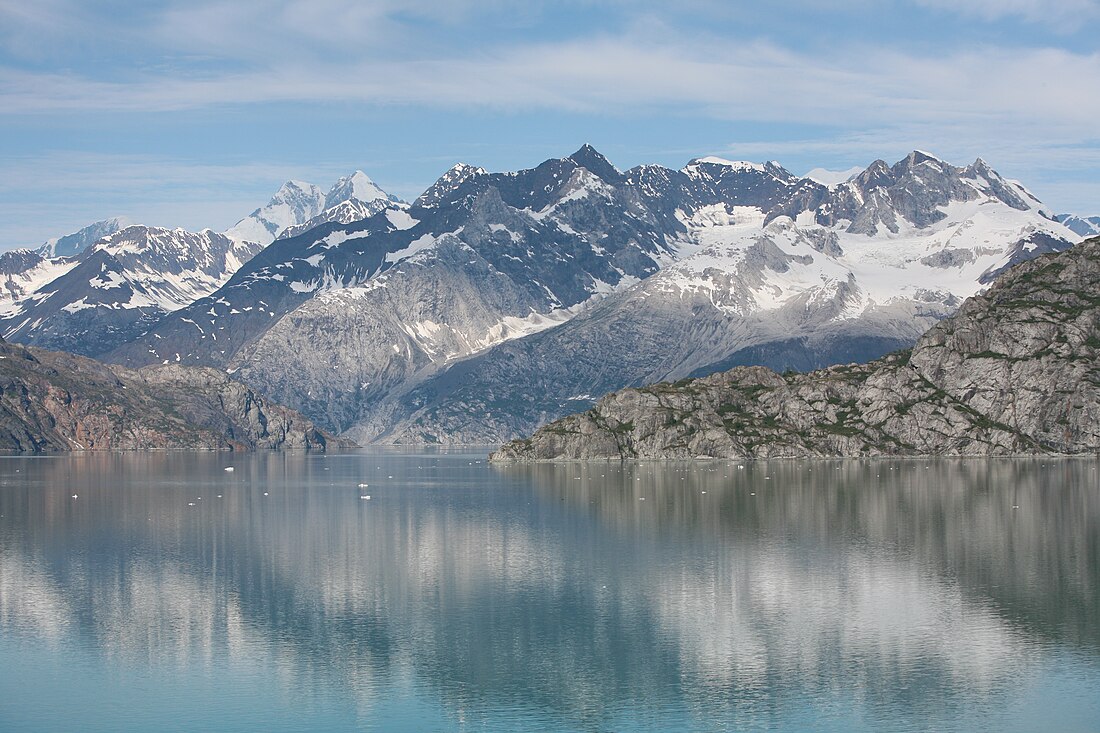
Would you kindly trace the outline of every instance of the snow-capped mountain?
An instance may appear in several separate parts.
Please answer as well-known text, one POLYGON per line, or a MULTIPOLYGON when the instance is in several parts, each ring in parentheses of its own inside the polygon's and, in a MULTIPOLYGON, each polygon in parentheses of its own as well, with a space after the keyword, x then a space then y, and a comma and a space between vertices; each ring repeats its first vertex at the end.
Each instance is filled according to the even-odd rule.
POLYGON ((95 222, 74 233, 60 237, 50 239, 35 251, 44 258, 71 257, 78 255, 99 239, 110 235, 134 223, 124 217, 115 217, 95 222))
POLYGON ((399 202, 399 200, 384 191, 368 176, 362 170, 357 170, 350 175, 342 178, 334 184, 326 195, 323 204, 323 209, 330 209, 344 202, 353 200, 365 203, 378 200, 385 201, 399 202))
POLYGON ((988 200, 956 208, 950 217, 923 231, 913 227, 893 238, 874 238, 814 225, 801 226, 785 215, 762 225, 745 217, 695 230, 699 250, 631 288, 586 308, 564 325, 484 352, 375 408, 372 416, 351 430, 351 438, 407 441, 424 434, 474 442, 515 433, 520 425, 539 425, 553 415, 583 410, 615 385, 634 386, 707 374, 747 363, 804 371, 828 364, 867 360, 912 344, 928 326, 953 313, 965 298, 977 292, 1014 262, 1067 247, 1074 236, 1054 223, 988 200))
POLYGON ((6 339, 89 355, 98 355, 136 336, 165 314, 178 309, 215 290, 260 249, 258 243, 238 242, 207 229, 199 233, 134 225, 104 237, 76 257, 53 260, 52 277, 27 296, 7 303, 0 312, 0 326, 6 339))
MULTIPOLYGON (((241 368, 261 359, 251 355, 275 342, 259 343, 280 318, 310 301, 310 308, 299 315, 321 331, 336 331, 370 353, 354 371, 357 393, 367 397, 387 388, 377 374, 397 375, 464 356, 509 334, 525 332, 524 319, 560 312, 594 296, 657 272, 661 261, 675 258, 675 238, 687 231, 679 221, 657 222, 616 169, 589 147, 571 157, 547 162, 535 169, 495 175, 458 165, 408 208, 389 208, 365 220, 347 224, 328 223, 293 238, 277 240, 217 292, 159 324, 144 340, 121 348, 115 357, 138 363, 180 355, 183 361, 241 368), (394 341, 367 341, 382 320, 395 324, 418 322, 444 324, 405 351, 394 341), (184 319, 196 320, 218 339, 195 337, 184 319)), ((344 349, 332 339, 323 339, 305 360, 320 366, 331 348, 344 349)), ((399 328, 398 341, 410 338, 399 328)))
POLYGON ((1054 218, 1059 222, 1077 234, 1083 237, 1090 237, 1100 235, 1100 216, 1087 217, 1083 217, 1072 214, 1059 214, 1054 218))
POLYGON ((1069 246, 1080 238, 1054 220, 1022 185, 1003 179, 981 160, 961 169, 920 151, 891 166, 879 160, 851 179, 831 186, 795 176, 777 164, 698 158, 680 170, 648 165, 622 172, 587 145, 571 156, 515 173, 492 173, 467 165, 454 166, 408 208, 390 207, 350 224, 335 220, 274 242, 214 293, 163 318, 143 336, 116 349, 109 357, 130 364, 175 361, 224 367, 326 425, 361 440, 420 441, 493 441, 512 436, 621 386, 683 376, 743 361, 804 368, 877 356, 908 343, 1015 261, 1069 246))
POLYGON ((264 245, 268 244, 288 227, 301 224, 319 215, 324 207, 325 196, 323 190, 313 184, 297 181, 286 181, 266 205, 257 209, 223 233, 232 240, 257 242, 264 245))
POLYGON ((38 252, 30 249, 18 249, 0 253, 0 306, 6 303, 26 296, 60 275, 75 265, 75 258, 47 258, 38 252))
POLYGON ((388 208, 401 209, 406 205, 383 199, 375 199, 368 202, 353 198, 335 205, 323 211, 317 216, 302 224, 289 227, 281 232, 277 238, 284 239, 297 236, 326 223, 335 222, 342 224, 348 224, 368 218, 388 208))
POLYGON ((388 204, 401 202, 377 186, 364 172, 357 171, 338 180, 327 193, 313 184, 296 181, 287 181, 265 206, 261 207, 226 231, 225 235, 235 240, 257 242, 266 245, 278 238, 284 238, 307 230, 315 226, 332 221, 348 223, 378 212, 388 204))
POLYGON ((364 173, 358 171, 337 181, 327 193, 309 183, 289 182, 283 185, 268 204, 242 220, 224 236, 207 230, 199 233, 130 225, 121 217, 98 222, 71 235, 51 240, 37 250, 19 250, 0 254, 0 327, 13 339, 95 356, 133 337, 165 314, 187 305, 217 288, 243 263, 289 226, 301 232, 330 221, 348 222, 363 219, 385 208, 398 209, 405 206, 375 185, 364 173))
POLYGON ((0 304, 24 297, 75 266, 75 258, 95 241, 130 225, 126 219, 118 217, 96 222, 74 233, 60 237, 52 238, 36 249, 16 249, 0 253, 0 304))

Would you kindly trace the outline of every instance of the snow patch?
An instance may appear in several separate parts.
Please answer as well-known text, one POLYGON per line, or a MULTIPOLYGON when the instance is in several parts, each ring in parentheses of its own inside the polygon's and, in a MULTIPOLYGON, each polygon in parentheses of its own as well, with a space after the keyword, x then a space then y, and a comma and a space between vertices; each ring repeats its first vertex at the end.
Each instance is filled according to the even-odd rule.
POLYGON ((406 230, 412 228, 421 222, 410 215, 407 211, 400 209, 391 209, 386 212, 386 217, 391 224, 398 230, 406 230))
POLYGON ((392 263, 396 263, 409 258, 419 253, 434 247, 438 240, 433 234, 425 234, 410 243, 410 245, 399 251, 388 253, 385 258, 385 262, 392 263))

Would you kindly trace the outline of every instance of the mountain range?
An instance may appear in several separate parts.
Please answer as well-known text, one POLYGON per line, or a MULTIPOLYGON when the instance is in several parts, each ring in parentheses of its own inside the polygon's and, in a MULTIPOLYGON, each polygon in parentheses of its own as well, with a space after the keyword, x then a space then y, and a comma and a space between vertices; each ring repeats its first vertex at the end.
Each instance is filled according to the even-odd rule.
POLYGON ((530 432, 541 423, 590 406, 601 394, 624 387, 700 375, 744 364, 803 370, 872 359, 912 343, 1017 262, 1064 249, 1082 239, 1017 182, 1004 179, 980 159, 960 168, 918 150, 892 165, 879 161, 844 177, 797 177, 779 165, 700 157, 678 170, 648 164, 624 172, 586 145, 572 155, 517 172, 496 173, 459 163, 409 205, 386 194, 359 171, 325 192, 309 184, 288 182, 273 199, 221 235, 129 227, 109 235, 73 257, 47 257, 15 274, 30 255, 6 252, 0 263, 8 284, 0 325, 12 340, 82 353, 129 366, 174 363, 223 369, 331 430, 361 442, 497 442, 530 432))
POLYGON ((984 293, 968 299, 957 313, 930 328, 912 348, 869 363, 834 366, 817 372, 780 374, 763 367, 740 367, 701 378, 625 390, 603 398, 593 409, 546 425, 529 438, 513 441, 491 457, 498 461, 646 458, 765 458, 810 456, 1096 454, 1100 448, 1100 239, 1096 237, 1061 253, 1049 254, 1014 267, 984 293))

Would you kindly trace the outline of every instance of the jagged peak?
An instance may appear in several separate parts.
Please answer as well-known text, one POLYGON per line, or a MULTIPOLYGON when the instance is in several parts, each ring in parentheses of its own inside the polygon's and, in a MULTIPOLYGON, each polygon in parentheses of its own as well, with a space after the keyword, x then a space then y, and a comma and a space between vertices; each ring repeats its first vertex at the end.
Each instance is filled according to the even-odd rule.
POLYGON ((982 158, 978 156, 973 163, 965 168, 961 174, 965 177, 975 177, 980 176, 990 180, 1004 180, 1002 176, 994 169, 982 158))
POLYGON ((482 176, 488 175, 487 171, 483 168, 460 162, 454 165, 441 176, 422 194, 411 205, 426 208, 432 208, 438 206, 447 194, 455 190, 469 181, 482 176))
POLYGON ((377 200, 391 200, 390 196, 383 190, 366 174, 362 171, 357 169, 352 174, 342 177, 333 185, 325 196, 324 209, 328 209, 350 199, 356 199, 366 202, 377 200))
POLYGON ((289 179, 281 185, 272 198, 272 202, 284 195, 300 192, 307 193, 320 190, 318 187, 311 183, 293 179, 289 179))
POLYGON ((479 166, 475 166, 462 162, 458 162, 449 169, 440 180, 450 175, 459 175, 465 178, 480 175, 487 175, 489 171, 479 166))
POLYGON ((132 225, 132 221, 123 216, 116 216, 94 222, 75 232, 48 240, 36 250, 41 256, 50 258, 55 257, 74 256, 79 254, 101 238, 132 225))
POLYGON ((893 182, 892 171, 890 166, 882 159, 876 159, 861 173, 856 176, 853 180, 860 188, 867 189, 884 185, 888 186, 893 182))
POLYGON ((615 180, 621 177, 621 172, 603 155, 590 144, 586 143, 567 159, 605 180, 615 180))
POLYGON ((899 172, 910 171, 919 166, 930 164, 940 169, 941 171, 954 168, 950 164, 931 153, 921 150, 913 150, 893 167, 895 172, 899 172))

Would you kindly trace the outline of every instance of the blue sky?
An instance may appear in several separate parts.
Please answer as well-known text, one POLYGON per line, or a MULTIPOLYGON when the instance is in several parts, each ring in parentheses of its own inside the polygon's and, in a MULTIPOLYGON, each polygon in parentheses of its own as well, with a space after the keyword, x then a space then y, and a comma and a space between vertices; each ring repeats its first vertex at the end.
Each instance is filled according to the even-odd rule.
POLYGON ((1100 215, 1100 0, 790 0, 783 2, 696 0, 145 0, 0 0, 0 249, 30 245, 114 214, 155 225, 224 229, 263 202, 290 177, 326 187, 341 174, 362 168, 386 190, 411 200, 457 160, 499 171, 528 167, 591 142, 622 169, 648 161, 677 167, 707 153, 752 160, 776 159, 799 175, 816 166, 842 170, 880 157, 892 162, 918 147, 962 165, 981 155, 1005 175, 1020 179, 1054 209, 1100 215))

